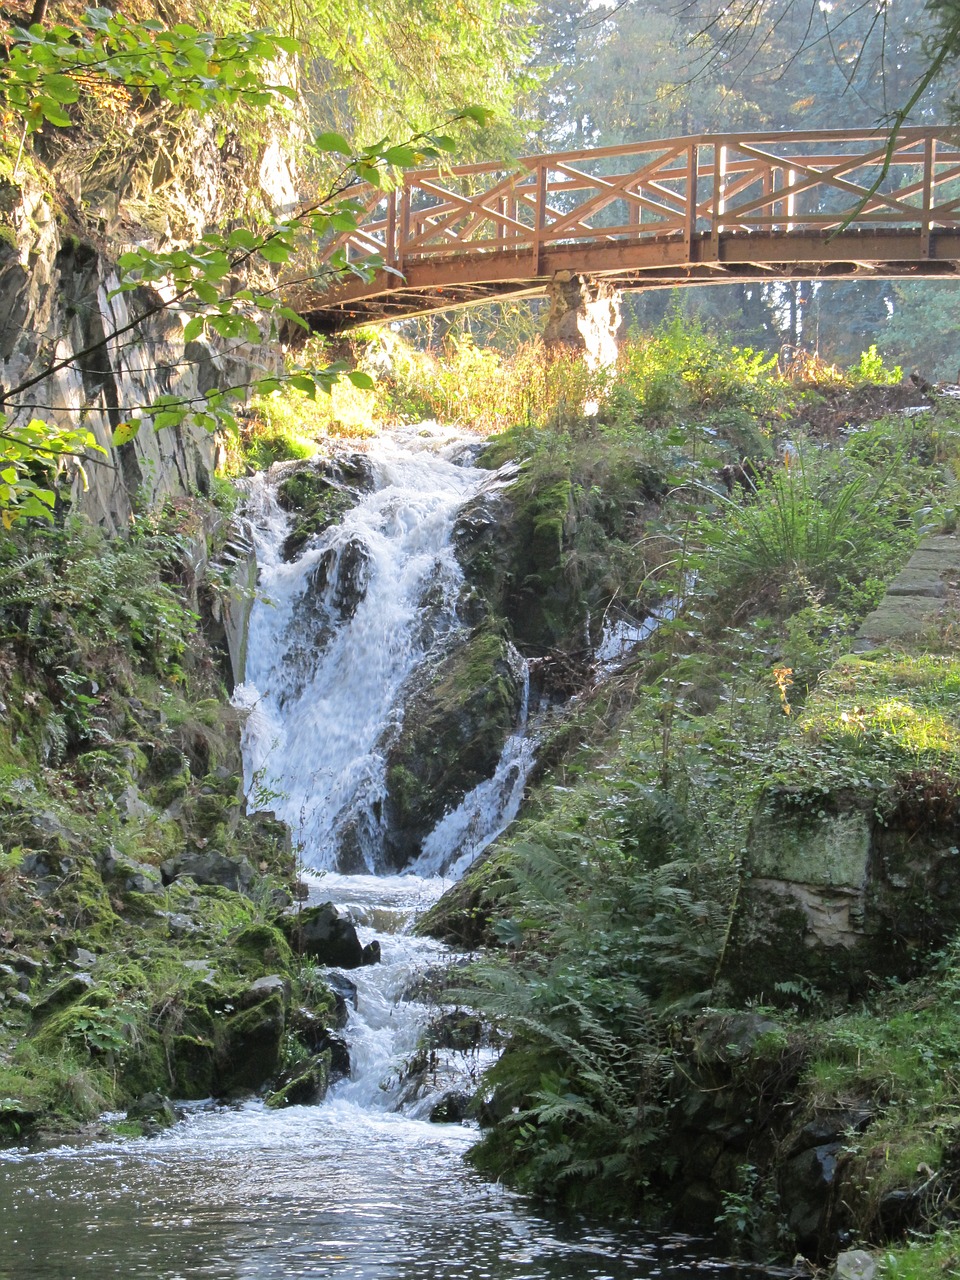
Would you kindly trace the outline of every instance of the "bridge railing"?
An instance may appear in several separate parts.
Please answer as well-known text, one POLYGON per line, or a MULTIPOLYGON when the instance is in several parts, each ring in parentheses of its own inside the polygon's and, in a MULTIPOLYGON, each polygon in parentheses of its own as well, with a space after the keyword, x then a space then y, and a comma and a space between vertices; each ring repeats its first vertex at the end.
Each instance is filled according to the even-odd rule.
POLYGON ((539 276, 542 256, 551 246, 601 244, 659 239, 700 244, 699 260, 718 255, 721 235, 736 234, 898 230, 920 231, 922 257, 929 252, 930 236, 939 228, 960 226, 960 131, 947 127, 902 129, 891 147, 885 134, 848 131, 704 135, 523 158, 510 167, 494 163, 410 172, 389 195, 369 187, 352 192, 368 209, 358 226, 320 249, 323 262, 341 248, 354 263, 378 256, 400 274, 415 264, 449 264, 452 258, 493 254, 517 256, 525 274, 539 276))

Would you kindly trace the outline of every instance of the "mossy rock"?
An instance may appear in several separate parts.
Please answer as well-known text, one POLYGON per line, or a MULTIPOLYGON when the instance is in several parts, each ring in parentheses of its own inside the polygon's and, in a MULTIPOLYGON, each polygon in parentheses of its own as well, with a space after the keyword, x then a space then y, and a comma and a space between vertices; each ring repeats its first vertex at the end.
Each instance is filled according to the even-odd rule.
POLYGON ((332 525, 338 523, 359 498, 359 494, 336 479, 314 468, 304 468, 289 475, 277 486, 278 503, 286 510, 295 513, 294 523, 284 543, 283 555, 286 560, 293 560, 309 541, 332 525))
POLYGON ((188 1100, 195 1100, 212 1096, 217 1075, 216 1059, 217 1055, 213 1039, 201 1036, 183 1034, 172 1037, 167 1046, 167 1057, 171 1081, 171 1090, 176 1097, 188 1100))
POLYGON ((389 865, 399 868, 408 864, 419 851, 423 840, 445 813, 455 808, 471 789, 494 774, 505 741, 517 723, 523 692, 519 665, 508 641, 493 627, 481 627, 442 662, 430 679, 429 675, 407 696, 401 732, 387 750, 387 779, 385 856, 389 865))
POLYGON ((325 1096, 330 1082, 330 1055, 328 1051, 314 1056, 287 1069, 276 1082, 276 1088, 265 1098, 265 1105, 270 1108, 277 1109, 298 1105, 317 1105, 325 1096))
POLYGON ((494 947, 499 945, 492 929, 492 903, 496 896, 497 885, 506 881, 499 852, 494 846, 480 856, 464 876, 449 889, 418 919, 414 929, 417 934, 434 938, 460 950, 472 951, 482 947, 494 947))
POLYGON ((294 955, 286 938, 278 927, 262 923, 247 925, 230 939, 231 948, 239 953, 245 962, 254 962, 261 971, 263 967, 278 968, 288 971, 294 967, 294 955))
POLYGON ((279 992, 248 1008, 239 1010, 225 1018, 218 1037, 216 1060, 216 1092, 222 1095, 238 1090, 256 1090, 277 1073, 280 1066, 286 1017, 286 1000, 279 992))

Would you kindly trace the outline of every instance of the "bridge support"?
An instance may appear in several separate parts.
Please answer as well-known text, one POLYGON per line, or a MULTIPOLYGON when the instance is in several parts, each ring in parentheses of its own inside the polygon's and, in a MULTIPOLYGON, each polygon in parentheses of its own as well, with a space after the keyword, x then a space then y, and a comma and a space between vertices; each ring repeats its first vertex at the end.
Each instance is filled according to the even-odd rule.
POLYGON ((608 282, 562 270, 556 274, 547 286, 550 309, 543 336, 547 348, 563 348, 583 352, 590 368, 610 367, 617 361, 618 337, 622 322, 619 291, 608 282))

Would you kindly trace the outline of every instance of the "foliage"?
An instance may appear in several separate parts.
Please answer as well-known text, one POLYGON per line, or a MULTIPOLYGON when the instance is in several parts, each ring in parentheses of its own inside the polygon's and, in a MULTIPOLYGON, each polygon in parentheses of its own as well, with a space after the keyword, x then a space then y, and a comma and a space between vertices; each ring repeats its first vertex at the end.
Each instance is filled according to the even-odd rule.
POLYGON ((216 36, 180 22, 171 28, 156 20, 132 21, 105 8, 87 8, 82 22, 12 29, 0 75, 0 102, 33 133, 47 123, 68 129, 73 123, 68 108, 97 86, 121 85, 145 99, 152 94, 169 103, 202 112, 223 106, 258 108, 296 96, 288 86, 271 84, 263 79, 263 69, 282 54, 295 52, 296 41, 262 30, 216 36))
MULTIPOLYGON (((629 345, 596 417, 549 428, 524 425, 490 441, 487 462, 522 461, 521 477, 511 492, 520 510, 534 510, 567 483, 562 556, 594 590, 600 565, 586 562, 592 520, 605 531, 604 588, 642 614, 650 592, 683 597, 679 614, 665 619, 631 663, 582 695, 578 708, 541 748, 550 770, 527 805, 527 816, 503 838, 472 891, 474 907, 503 952, 474 970, 471 1002, 502 1022, 507 1048, 486 1081, 483 1109, 491 1121, 471 1159, 484 1170, 573 1203, 631 1212, 650 1205, 671 1175, 669 1088, 685 1017, 715 1003, 723 987, 714 988, 736 906, 742 853, 766 787, 777 784, 811 804, 838 787, 872 787, 887 813, 956 815, 957 771, 953 656, 868 656, 838 661, 882 581, 915 545, 915 505, 949 493, 955 444, 950 416, 880 420, 829 450, 799 436, 806 392, 781 382, 769 362, 750 353, 728 353, 701 332, 684 335, 671 319, 654 338, 629 345), (769 458, 781 423, 787 425, 800 458, 729 500, 720 491, 715 468, 729 457, 769 458), (670 479, 636 522, 611 515, 626 498, 640 453, 670 479), (634 528, 636 558, 620 552, 634 528), (740 363, 728 381, 721 366, 740 363)), ((777 1235, 779 1216, 768 1171, 758 1166, 729 1192, 720 1217, 748 1249, 777 1235)), ((910 1097, 913 1079, 900 1067, 891 1088, 910 1097)), ((921 1148, 913 1130, 896 1175, 921 1148)), ((817 992, 792 992, 817 1007, 817 992)))
POLYGON ((902 369, 898 366, 888 369, 884 365, 883 357, 878 353, 876 345, 872 343, 867 350, 861 353, 859 360, 848 372, 848 378, 853 384, 868 383, 875 385, 897 385, 902 379, 902 369))

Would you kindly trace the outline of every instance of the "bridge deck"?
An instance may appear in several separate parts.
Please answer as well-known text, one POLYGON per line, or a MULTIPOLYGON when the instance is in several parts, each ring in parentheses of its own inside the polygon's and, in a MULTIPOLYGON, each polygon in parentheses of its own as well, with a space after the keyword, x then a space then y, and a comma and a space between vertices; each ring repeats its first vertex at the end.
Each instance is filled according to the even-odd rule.
POLYGON ((302 290, 295 301, 316 330, 328 332, 470 303, 539 293, 558 271, 605 277, 625 289, 761 279, 952 275, 960 269, 960 132, 950 128, 903 129, 891 146, 884 135, 842 131, 704 136, 525 158, 511 168, 493 164, 412 172, 393 193, 362 187, 353 192, 367 210, 355 228, 320 247, 320 271, 343 258, 366 273, 325 292, 302 290))

